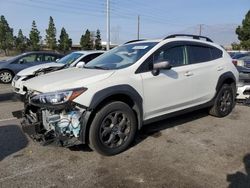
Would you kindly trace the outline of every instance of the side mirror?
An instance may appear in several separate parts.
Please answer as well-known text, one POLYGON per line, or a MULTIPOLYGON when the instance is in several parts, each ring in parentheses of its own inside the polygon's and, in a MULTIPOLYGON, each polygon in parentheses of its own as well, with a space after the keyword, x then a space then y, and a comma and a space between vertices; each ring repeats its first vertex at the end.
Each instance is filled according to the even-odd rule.
POLYGON ((18 62, 19 64, 23 64, 24 63, 24 59, 20 59, 18 62))
POLYGON ((81 61, 77 63, 76 67, 79 68, 83 68, 84 67, 86 63, 82 61, 81 61))
POLYGON ((172 68, 172 67, 168 61, 164 61, 156 63, 153 65, 152 75, 153 74, 155 76, 159 75, 161 69, 163 69, 168 70, 172 68))
POLYGON ((60 59, 59 58, 54 61, 58 62, 60 59))

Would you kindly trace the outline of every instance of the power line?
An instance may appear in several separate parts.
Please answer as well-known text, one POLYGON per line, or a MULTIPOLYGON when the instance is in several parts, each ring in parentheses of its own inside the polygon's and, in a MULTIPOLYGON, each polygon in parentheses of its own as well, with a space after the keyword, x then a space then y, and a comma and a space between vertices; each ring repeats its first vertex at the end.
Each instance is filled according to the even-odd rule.
MULTIPOLYGON (((80 15, 86 15, 86 14, 85 14, 81 11, 77 10, 71 11, 67 10, 66 11, 61 9, 56 8, 48 7, 45 5, 44 7, 44 4, 36 5, 38 4, 30 4, 22 2, 15 1, 9 0, 11 1, 6 1, 6 3, 10 3, 12 4, 24 6, 28 7, 41 9, 46 10, 50 10, 64 14, 65 13, 80 15)), ((103 16, 103 13, 100 13, 94 14, 93 11, 87 10, 86 8, 86 10, 87 15, 91 16, 94 16, 99 17, 103 16)), ((64 7, 65 9, 68 7, 64 7)), ((70 9, 72 10, 72 8, 70 9)))

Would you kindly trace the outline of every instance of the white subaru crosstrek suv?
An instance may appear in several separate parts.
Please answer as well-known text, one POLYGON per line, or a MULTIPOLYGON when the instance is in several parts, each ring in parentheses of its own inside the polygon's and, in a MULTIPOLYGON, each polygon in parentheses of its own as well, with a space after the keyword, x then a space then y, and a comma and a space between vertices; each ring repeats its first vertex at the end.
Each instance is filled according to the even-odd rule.
POLYGON ((24 82, 36 76, 65 68, 71 67, 75 67, 75 66, 80 68, 93 59, 104 53, 104 51, 98 50, 92 50, 90 51, 76 51, 69 54, 60 59, 56 62, 52 62, 44 64, 38 65, 28 68, 25 69, 17 73, 12 82, 13 91, 18 94, 22 95, 23 97, 26 93, 27 92, 23 90, 23 86, 24 82))
POLYGON ((104 155, 112 155, 117 154, 127 149, 135 137, 136 131, 146 124, 168 117, 200 108, 208 108, 211 115, 218 117, 227 116, 232 110, 235 104, 236 90, 236 85, 238 81, 238 73, 228 53, 220 46, 212 42, 209 38, 191 35, 171 35, 162 40, 154 40, 132 41, 119 46, 103 54, 90 62, 82 69, 72 68, 51 73, 30 79, 24 84, 27 89, 28 93, 23 114, 22 129, 35 140, 45 144, 55 141, 64 146, 79 143, 86 143, 94 150, 104 155))

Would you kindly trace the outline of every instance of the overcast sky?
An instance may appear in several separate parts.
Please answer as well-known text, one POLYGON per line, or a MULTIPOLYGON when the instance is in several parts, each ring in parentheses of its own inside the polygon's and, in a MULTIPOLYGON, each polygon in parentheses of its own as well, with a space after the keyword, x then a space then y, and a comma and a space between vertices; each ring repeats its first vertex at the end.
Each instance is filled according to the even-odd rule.
MULTIPOLYGON (((237 39, 235 32, 235 27, 240 24, 245 15, 250 8, 250 0, 159 0, 110 0, 111 6, 110 12, 111 14, 111 41, 115 43, 119 43, 137 38, 137 16, 140 15, 141 21, 140 34, 142 38, 162 38, 169 34, 183 32, 197 34, 199 33, 199 24, 202 24, 202 34, 209 36, 219 43, 224 44, 229 44, 237 39)), ((49 16, 53 16, 57 30, 57 36, 59 36, 61 28, 64 26, 75 44, 79 43, 80 37, 86 29, 93 31, 100 28, 103 42, 106 38, 106 0, 14 0, 0 0, 0 14, 5 16, 16 35, 19 28, 22 29, 24 34, 28 36, 31 26, 32 20, 35 20, 43 38, 45 34, 45 30, 48 26, 49 16)))

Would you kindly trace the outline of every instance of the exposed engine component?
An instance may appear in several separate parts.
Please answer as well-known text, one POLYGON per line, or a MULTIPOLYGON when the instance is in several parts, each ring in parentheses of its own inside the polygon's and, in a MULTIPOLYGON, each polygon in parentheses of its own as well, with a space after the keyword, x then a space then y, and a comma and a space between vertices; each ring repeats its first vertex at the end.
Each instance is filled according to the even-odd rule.
POLYGON ((80 110, 76 109, 71 111, 66 111, 64 110, 60 112, 45 110, 42 111, 43 122, 44 128, 48 131, 49 131, 53 130, 55 133, 56 134, 64 136, 73 137, 79 137, 80 127, 80 119, 83 112, 83 110, 80 110))

